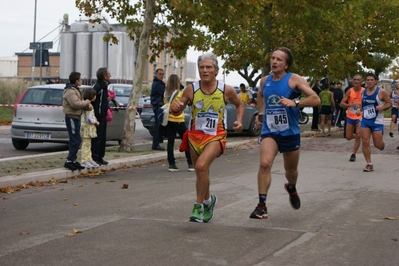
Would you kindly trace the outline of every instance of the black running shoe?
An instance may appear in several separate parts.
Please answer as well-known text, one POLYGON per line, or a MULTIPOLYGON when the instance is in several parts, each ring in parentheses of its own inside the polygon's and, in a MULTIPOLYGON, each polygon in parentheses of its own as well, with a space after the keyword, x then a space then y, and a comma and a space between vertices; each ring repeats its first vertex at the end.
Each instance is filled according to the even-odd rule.
POLYGON ((295 209, 299 209, 301 205, 300 199, 295 188, 295 191, 291 192, 288 189, 288 184, 287 182, 284 186, 289 195, 289 198, 291 206, 295 209))
POLYGON ((350 160, 348 161, 355 162, 356 161, 356 157, 355 154, 353 154, 350 156, 350 160))
POLYGON ((393 132, 389 132, 389 136, 391 137, 394 137, 393 132))
POLYGON ((64 167, 72 171, 76 170, 76 168, 73 162, 71 161, 67 161, 64 163, 64 167))
POLYGON ((252 213, 251 212, 250 218, 257 219, 266 219, 268 218, 267 209, 266 205, 261 203, 260 202, 252 213))
POLYGON ((73 163, 73 164, 77 170, 81 170, 86 168, 80 164, 80 163, 76 161, 74 162, 73 163))

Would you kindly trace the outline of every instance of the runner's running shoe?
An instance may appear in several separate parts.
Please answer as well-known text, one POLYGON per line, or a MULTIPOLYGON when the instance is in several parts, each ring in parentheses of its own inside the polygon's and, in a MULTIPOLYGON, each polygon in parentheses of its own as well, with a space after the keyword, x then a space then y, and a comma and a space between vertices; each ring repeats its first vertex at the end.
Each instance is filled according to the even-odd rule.
POLYGON ((373 169, 373 165, 371 164, 367 164, 365 168, 362 170, 365 172, 370 172, 375 171, 373 169))
POLYGON ((297 192, 296 188, 295 191, 289 191, 288 187, 288 183, 287 182, 284 186, 285 190, 288 192, 289 196, 290 203, 293 208, 295 209, 299 209, 301 205, 300 199, 297 193, 297 192))
POLYGON ((211 221, 214 215, 214 208, 217 202, 217 198, 216 195, 211 195, 211 203, 207 205, 205 203, 204 206, 204 211, 203 218, 203 222, 207 223, 207 222, 211 221))
POLYGON ((251 213, 250 218, 259 219, 266 219, 268 218, 267 209, 266 205, 263 203, 258 203, 258 204, 254 211, 251 213))
POLYGON ((193 222, 197 222, 202 223, 203 221, 204 212, 204 208, 203 205, 199 204, 194 204, 193 211, 189 219, 189 221, 193 222))
POLYGON ((355 154, 353 154, 350 156, 350 160, 348 161, 355 162, 356 161, 356 157, 355 154))

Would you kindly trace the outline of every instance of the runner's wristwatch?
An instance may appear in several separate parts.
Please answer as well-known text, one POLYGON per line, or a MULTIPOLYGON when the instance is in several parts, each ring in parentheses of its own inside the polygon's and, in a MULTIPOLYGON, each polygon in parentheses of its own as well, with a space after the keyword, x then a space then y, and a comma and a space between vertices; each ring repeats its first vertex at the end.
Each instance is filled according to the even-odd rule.
POLYGON ((295 100, 294 98, 294 101, 296 105, 296 107, 298 107, 300 102, 300 99, 296 98, 295 100))

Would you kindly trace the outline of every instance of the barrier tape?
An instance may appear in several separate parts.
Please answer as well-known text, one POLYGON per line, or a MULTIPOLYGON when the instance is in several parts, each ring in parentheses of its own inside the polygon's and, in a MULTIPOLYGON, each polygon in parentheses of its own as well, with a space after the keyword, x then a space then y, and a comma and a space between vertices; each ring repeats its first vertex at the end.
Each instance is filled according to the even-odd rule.
MULTIPOLYGON (((62 108, 62 106, 54 105, 36 105, 18 104, 0 104, 0 107, 12 107, 16 106, 23 107, 45 107, 58 108, 62 108)), ((111 107, 111 109, 126 109, 130 110, 133 109, 130 105, 126 106, 111 107)), ((138 108, 134 108, 135 111, 136 113, 139 117, 141 120, 141 117, 137 109, 138 108)))
MULTIPOLYGON (((16 104, 0 104, 0 107, 12 107, 16 106, 23 107, 49 107, 58 108, 62 108, 62 106, 54 105, 38 105, 16 104)), ((126 109, 129 107, 123 106, 120 106, 116 107, 110 107, 113 109, 126 109)))

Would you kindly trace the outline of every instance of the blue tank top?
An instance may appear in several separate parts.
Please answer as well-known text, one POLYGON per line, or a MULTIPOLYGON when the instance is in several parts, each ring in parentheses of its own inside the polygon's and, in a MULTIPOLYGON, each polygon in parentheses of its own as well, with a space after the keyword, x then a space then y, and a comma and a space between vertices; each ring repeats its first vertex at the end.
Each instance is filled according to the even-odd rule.
POLYGON ((363 92, 362 99, 362 105, 363 113, 362 120, 367 121, 367 123, 371 123, 382 124, 383 122, 383 112, 379 113, 376 109, 376 107, 382 103, 378 96, 378 94, 380 89, 381 88, 377 87, 372 95, 367 95, 367 90, 366 88, 363 92))
POLYGON ((264 111, 264 120, 262 124, 262 134, 278 134, 285 136, 300 134, 299 121, 298 122, 299 112, 298 107, 291 108, 289 107, 284 107, 278 102, 282 96, 289 99, 294 99, 300 97, 301 93, 289 87, 288 82, 293 73, 287 73, 280 81, 272 81, 272 75, 269 75, 266 80, 262 89, 263 93, 265 110, 264 111))

